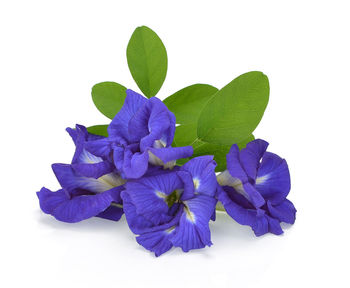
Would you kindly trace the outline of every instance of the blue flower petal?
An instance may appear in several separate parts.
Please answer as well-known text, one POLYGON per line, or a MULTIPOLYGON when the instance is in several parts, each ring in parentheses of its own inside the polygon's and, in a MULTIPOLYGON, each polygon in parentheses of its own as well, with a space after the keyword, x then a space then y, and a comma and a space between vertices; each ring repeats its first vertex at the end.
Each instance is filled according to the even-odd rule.
POLYGON ((268 226, 269 232, 275 234, 275 235, 279 235, 283 234, 283 231, 280 225, 280 221, 277 220, 277 219, 267 216, 266 216, 268 220, 268 226))
POLYGON ((290 190, 290 176, 288 166, 285 160, 281 158, 277 155, 269 152, 266 152, 263 157, 258 173, 255 186, 257 190, 261 193, 266 200, 270 200, 272 204, 277 204, 282 202, 287 196, 290 190))
MULTIPOLYGON (((148 149, 152 154, 160 159, 162 164, 163 165, 171 161, 178 160, 178 159, 191 157, 193 153, 193 147, 191 146, 187 146, 183 147, 178 147, 158 148, 150 148, 148 149)), ((154 165, 158 164, 159 163, 149 161, 154 165)), ((151 156, 150 159, 151 161, 151 156)))
POLYGON ((169 207, 165 201, 165 197, 164 192, 158 191, 151 188, 145 186, 139 183, 128 182, 127 189, 132 202, 135 205, 137 214, 141 215, 156 225, 158 225, 167 221, 172 218, 167 214, 169 207), (159 194, 160 196, 156 196, 159 194))
POLYGON ((68 127, 66 130, 71 137, 76 146, 78 137, 81 137, 87 141, 91 141, 99 139, 105 138, 104 136, 96 135, 88 133, 86 127, 82 125, 76 124, 76 128, 74 129, 68 127))
POLYGON ((260 160, 263 156, 269 144, 265 141, 260 139, 257 139, 247 144, 246 148, 245 148, 240 151, 239 158, 242 166, 246 172, 249 177, 254 180, 256 179, 257 173, 258 168, 260 164, 260 160))
POLYGON ((169 230, 167 231, 162 230, 143 234, 137 237, 136 239, 139 244, 148 250, 155 253, 156 258, 157 257, 171 249, 173 245, 169 238, 173 232, 174 234, 174 229, 169 228, 169 230))
POLYGON ((76 148, 72 162, 73 163, 88 163, 85 161, 89 161, 95 163, 102 161, 103 160, 98 157, 92 155, 85 150, 84 151, 84 146, 86 142, 93 141, 103 139, 106 137, 90 134, 88 133, 86 127, 81 125, 77 124, 75 129, 67 128, 66 130, 70 135, 71 136, 76 147, 76 148))
POLYGON ((192 176, 192 180, 194 184, 195 189, 195 193, 197 193, 210 196, 214 196, 216 192, 217 186, 217 182, 215 172, 216 163, 213 159, 213 156, 207 155, 209 156, 202 156, 194 158, 189 161, 181 167, 181 171, 188 171, 192 176))
POLYGON ((75 189, 83 189, 89 191, 93 193, 98 193, 106 191, 118 186, 122 185, 125 181, 118 175, 114 173, 107 174, 97 179, 78 175, 73 169, 71 165, 65 164, 53 164, 52 168, 58 180, 62 187, 68 191, 73 193, 75 189))
MULTIPOLYGON (((155 140, 160 140, 164 132, 169 128, 170 124, 169 111, 163 102, 155 97, 150 98, 146 104, 141 107, 130 120, 128 129, 131 141, 134 142, 140 141, 141 139, 146 137, 150 139, 148 144, 148 140, 144 139, 142 140, 146 142, 145 147, 152 147, 155 140)), ((142 149, 143 145, 141 145, 141 151, 145 151, 142 149)))
POLYGON ((39 200, 40 207, 43 212, 47 214, 52 214, 52 211, 63 201, 67 201, 65 200, 70 199, 70 195, 69 194, 66 190, 62 189, 58 190, 59 191, 54 192, 44 187, 37 193, 39 200))
POLYGON ((109 161, 105 160, 97 163, 90 164, 84 163, 80 163, 72 164, 72 167, 76 173, 82 176, 95 178, 96 179, 106 174, 112 173, 114 170, 114 166, 109 161))
POLYGON ((227 193, 232 200, 233 201, 244 208, 249 209, 256 209, 256 207, 245 197, 242 194, 238 193, 237 192, 235 189, 229 186, 224 186, 223 188, 227 193))
POLYGON ((50 214, 58 220, 65 222, 72 223, 78 222, 92 217, 97 215, 105 210, 110 206, 112 202, 120 198, 119 194, 123 187, 118 187, 118 189, 112 189, 96 195, 83 195, 70 198, 69 194, 64 191, 63 189, 56 192, 53 192, 43 187, 37 194, 40 202, 40 207, 45 213, 50 214))
POLYGON ((123 208, 114 205, 116 204, 112 203, 107 209, 95 216, 98 217, 103 218, 109 220, 115 221, 119 221, 121 217, 123 214, 123 208))
POLYGON ((192 198, 195 196, 195 189, 193 180, 192 176, 189 172, 179 170, 181 171, 177 171, 177 174, 181 179, 184 185, 184 190, 181 196, 181 199, 182 201, 191 199, 192 198))
MULTIPOLYGON (((86 128, 80 125, 76 125, 76 129, 75 130, 68 128, 67 129, 71 136, 76 146, 75 153, 72 162, 72 166, 75 171, 82 176, 98 178, 105 174, 110 173, 114 170, 113 165, 108 161, 104 160, 100 157, 96 156, 85 149, 84 150, 85 145, 90 140, 95 138, 91 137, 86 128)), ((106 138, 102 138, 100 137, 98 141, 105 141, 106 138)))
POLYGON ((84 145, 84 148, 89 152, 94 155, 99 156, 97 157, 102 157, 106 158, 110 157, 112 150, 112 146, 113 140, 109 138, 104 138, 98 140, 86 142, 84 145))
POLYGON ((265 204, 265 201, 263 197, 259 192, 253 185, 248 182, 242 182, 240 179, 232 177, 228 171, 226 170, 217 177, 218 183, 223 186, 229 186, 233 188, 239 194, 243 196, 248 200, 252 203, 251 204, 258 208, 265 204))
POLYGON ((132 202, 136 207, 136 212, 144 217, 156 225, 167 222, 173 217, 168 214, 169 207, 167 201, 167 196, 177 189, 182 188, 182 184, 176 173, 171 172, 169 173, 165 173, 155 176, 146 177, 133 181, 129 181, 125 186, 128 194, 132 202))
POLYGON ((290 224, 294 224, 296 216, 296 210, 292 202, 287 199, 286 198, 283 202, 277 205, 273 205, 269 200, 267 203, 268 209, 271 216, 277 219, 281 222, 289 223, 290 224))
MULTIPOLYGON (((170 111, 168 111, 170 120, 170 125, 168 130, 163 139, 163 140, 166 144, 166 147, 168 147, 172 144, 174 137, 176 129, 176 118, 174 114, 170 111)), ((192 152, 191 156, 193 154, 192 152)))
POLYGON ((173 124, 170 116, 169 111, 163 102, 155 97, 150 98, 145 105, 135 113, 134 117, 130 120, 129 125, 129 135, 131 135, 133 142, 140 141, 140 148, 143 153, 148 147, 153 147, 155 140, 161 140, 169 142, 165 143, 164 147, 168 147, 171 143, 173 139, 169 139, 170 126, 173 124))
POLYGON ((126 96, 124 103, 121 109, 116 115, 108 127, 108 134, 110 138, 117 137, 122 137, 129 141, 129 132, 128 128, 129 122, 135 114, 141 107, 147 103, 147 99, 141 95, 127 88, 126 92, 126 96))
POLYGON ((123 173, 124 154, 125 149, 124 147, 114 147, 113 152, 113 161, 116 168, 120 173, 123 173))
POLYGON ((268 219, 262 210, 259 212, 258 210, 257 214, 261 213, 261 215, 256 216, 255 221, 252 226, 252 228, 256 236, 261 236, 269 232, 269 223, 268 219))
POLYGON ((239 179, 242 183, 248 181, 248 178, 245 171, 242 167, 239 160, 239 149, 236 143, 230 148, 230 150, 226 157, 227 163, 227 169, 232 177, 239 179))
POLYGON ((76 144, 77 138, 77 134, 78 134, 76 130, 77 129, 74 129, 69 127, 67 128, 66 129, 66 130, 71 137, 74 143, 75 144, 76 144))
POLYGON ((171 238, 172 243, 176 247, 181 247, 184 252, 187 252, 192 249, 196 249, 203 248, 206 246, 211 246, 212 244, 210 235, 209 224, 210 219, 215 209, 216 201, 213 197, 209 197, 204 195, 199 195, 187 201, 184 201, 185 208, 180 219, 179 226, 175 228, 175 232, 171 238))
POLYGON ((75 157, 72 162, 74 164, 95 164, 103 161, 103 159, 92 154, 86 150, 84 149, 82 149, 78 156, 79 157, 75 157))
POLYGON ((174 233, 177 224, 182 213, 182 209, 178 211, 178 212, 172 220, 162 225, 146 229, 141 235, 136 238, 137 242, 145 248, 150 251, 154 252, 157 257, 171 249, 173 245, 171 239, 174 233))
POLYGON ((154 226, 154 224, 143 216, 137 213, 135 205, 133 204, 129 195, 127 191, 125 189, 121 194, 121 196, 123 200, 123 208, 128 225, 131 231, 135 234, 139 234, 143 233, 146 229, 154 226))
MULTIPOLYGON (((137 179, 144 175, 146 173, 148 166, 148 162, 149 156, 147 151, 142 153, 138 152, 134 153, 128 146, 124 151, 124 158, 122 172, 124 177, 128 179, 137 179)), ((119 158, 113 160, 118 163, 119 158)), ((118 155, 114 154, 114 157, 119 157, 119 153, 118 155)))
POLYGON ((243 195, 246 196, 249 201, 257 208, 262 206, 265 204, 265 200, 263 197, 255 187, 249 183, 244 183, 242 186, 242 190, 237 190, 235 186, 236 191, 238 192, 242 191, 243 195))
POLYGON ((231 198, 233 193, 235 193, 232 188, 230 189, 226 189, 231 187, 219 187, 218 192, 218 199, 223 205, 227 213, 237 222, 242 225, 247 225, 252 226, 255 222, 256 214, 255 210, 247 208, 243 206, 238 204, 234 201, 231 198))

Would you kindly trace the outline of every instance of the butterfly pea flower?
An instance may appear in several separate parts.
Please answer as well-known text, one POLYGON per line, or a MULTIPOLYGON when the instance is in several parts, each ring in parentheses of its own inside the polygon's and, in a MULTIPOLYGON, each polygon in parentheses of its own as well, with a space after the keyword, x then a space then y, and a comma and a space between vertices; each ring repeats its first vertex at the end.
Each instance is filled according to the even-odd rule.
POLYGON ((110 160, 95 156, 89 152, 84 147, 85 143, 103 138, 104 137, 89 134, 84 126, 77 125, 75 129, 66 128, 76 146, 75 153, 71 164, 53 164, 52 168, 62 188, 58 191, 54 192, 44 187, 37 193, 42 211, 53 216, 58 220, 70 223, 78 222, 89 218, 95 216, 117 221, 121 218, 123 211, 121 205, 121 200, 120 193, 123 189, 124 180, 115 172, 115 168, 113 164, 110 160))
POLYGON ((136 180, 131 180, 126 183, 125 189, 121 194, 123 201, 124 212, 129 226, 133 233, 138 235, 136 239, 138 243, 158 256, 164 253, 173 247, 181 247, 184 253, 192 249, 197 249, 212 245, 209 227, 209 222, 215 212, 215 207, 217 201, 215 197, 217 186, 215 171, 216 164, 213 160, 213 156, 202 156, 192 159, 181 167, 177 167, 172 170, 163 170, 151 176, 145 176, 136 180))
POLYGON ((218 175, 217 180, 220 185, 218 191, 218 198, 222 203, 226 211, 234 220, 243 225, 250 225, 257 237, 270 232, 278 235, 284 233, 279 223, 284 222, 294 224, 296 211, 294 204, 286 198, 290 190, 290 176, 288 166, 286 161, 277 155, 270 152, 265 152, 269 144, 265 141, 258 139, 247 144, 246 148, 239 151, 238 145, 233 145, 227 155, 227 170, 218 175))
POLYGON ((177 159, 190 157, 193 153, 193 146, 181 147, 170 147, 173 141, 175 130, 175 117, 173 113, 169 111, 162 101, 155 97, 148 99, 128 88, 124 105, 114 118, 108 127, 108 138, 101 139, 87 143, 86 149, 95 155, 102 157, 112 157, 116 167, 123 177, 127 179, 135 179, 139 178, 145 174, 150 164, 170 168, 174 167, 177 159))

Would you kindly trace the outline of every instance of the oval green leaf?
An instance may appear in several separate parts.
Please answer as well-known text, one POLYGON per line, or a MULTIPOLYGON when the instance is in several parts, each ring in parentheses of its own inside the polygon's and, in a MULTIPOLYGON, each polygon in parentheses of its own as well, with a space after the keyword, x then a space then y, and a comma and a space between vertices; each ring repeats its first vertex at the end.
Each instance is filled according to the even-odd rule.
POLYGON ((216 93, 218 89, 210 85, 206 84, 195 84, 190 86, 189 86, 182 89, 167 98, 163 101, 171 111, 175 114, 176 118, 176 123, 180 125, 176 129, 175 138, 173 144, 179 146, 184 146, 193 145, 197 140, 197 124, 199 116, 203 108, 212 95, 216 93))
POLYGON ((107 131, 108 125, 94 125, 96 126, 91 126, 87 128, 87 131, 92 134, 97 135, 108 137, 108 133, 107 131))
POLYGON ((163 101, 170 111, 174 113, 176 117, 176 124, 188 124, 197 123, 200 114, 202 110, 212 95, 216 93, 218 89, 210 85, 206 84, 195 84, 190 86, 189 86, 182 89, 168 97, 163 101))
POLYGON ((253 71, 242 75, 238 77, 216 93, 212 97, 207 103, 200 115, 198 122, 197 133, 200 140, 211 143, 225 145, 229 145, 232 143, 238 143, 249 137, 249 136, 255 129, 259 123, 262 117, 267 105, 269 97, 269 82, 267 76, 261 72, 253 71))
POLYGON ((94 85, 91 92, 93 101, 98 110, 107 117, 111 119, 117 114, 123 105, 124 101, 126 97, 126 88, 118 83, 112 82, 102 82, 94 85))
POLYGON ((167 53, 164 45, 161 40, 155 32, 146 26, 143 26, 136 28, 132 35, 127 47, 127 58, 129 69, 133 78, 144 95, 149 98, 156 95, 160 89, 165 79, 167 71, 167 53))

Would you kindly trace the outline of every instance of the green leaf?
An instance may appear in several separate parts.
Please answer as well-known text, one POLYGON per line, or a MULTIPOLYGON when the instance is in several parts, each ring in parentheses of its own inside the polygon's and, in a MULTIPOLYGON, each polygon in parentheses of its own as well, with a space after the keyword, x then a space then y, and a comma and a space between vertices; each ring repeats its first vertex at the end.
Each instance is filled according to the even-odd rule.
POLYGON ((132 35, 127 47, 127 58, 129 69, 136 83, 145 96, 149 98, 156 95, 160 89, 165 79, 167 71, 167 52, 161 40, 155 32, 146 26, 142 26, 137 28, 136 28, 132 35))
POLYGON ((177 147, 184 146, 192 145, 196 142, 197 136, 196 126, 197 127, 196 123, 192 123, 190 124, 184 124, 176 127, 174 140, 175 142, 177 147))
POLYGON ((108 137, 108 134, 107 129, 108 125, 94 125, 96 126, 91 126, 87 128, 87 131, 92 134, 108 137))
POLYGON ((117 114, 123 105, 124 101, 126 97, 126 88, 118 83, 112 82, 103 82, 97 84, 93 86, 91 94, 92 94, 92 98, 95 105, 100 112, 112 120, 116 114, 117 114))
POLYGON ((249 136, 256 128, 262 117, 268 102, 269 96, 269 84, 267 76, 260 72, 253 71, 242 75, 235 79, 211 97, 202 111, 198 121, 197 134, 200 140, 211 143, 225 145, 229 145, 232 143, 239 143, 249 136))
POLYGON ((190 159, 188 158, 182 158, 177 160, 176 161, 176 165, 181 166, 188 162, 190 159))
MULTIPOLYGON (((220 172, 226 170, 226 155, 229 151, 233 143, 233 142, 229 145, 222 145, 210 143, 199 140, 196 136, 195 130, 193 129, 193 125, 189 124, 190 125, 181 125, 176 128, 174 143, 175 142, 177 146, 185 146, 189 145, 193 146, 194 152, 191 158, 204 155, 214 155, 214 159, 217 163, 216 172, 220 172)), ((254 136, 250 135, 249 137, 237 144, 240 149, 245 148, 246 144, 254 140, 254 136)), ((177 164, 182 165, 190 159, 184 159, 186 160, 177 161, 177 164)))
MULTIPOLYGON (((214 159, 217 163, 216 172, 220 172, 226 170, 226 154, 229 152, 230 148, 234 142, 232 142, 228 145, 222 145, 205 142, 197 138, 196 128, 197 126, 195 122, 190 124, 183 124, 176 127, 175 136, 173 146, 193 146, 194 152, 191 158, 204 155, 214 155, 214 159)), ((243 148, 251 141, 254 140, 254 136, 251 135, 246 139, 237 144, 241 150, 243 148)), ((182 159, 176 162, 178 165, 182 165, 190 159, 182 159)))
POLYGON ((206 104, 210 97, 218 91, 218 89, 210 85, 204 84, 195 84, 184 88, 165 99, 164 102, 170 110, 175 114, 176 118, 176 123, 181 125, 176 128, 175 139, 174 138, 175 145, 180 146, 185 146, 192 145, 196 141, 197 137, 197 122, 201 111, 206 104))
POLYGON ((212 95, 216 93, 218 89, 210 85, 204 84, 195 84, 184 88, 179 91, 168 97, 163 101, 170 111, 174 113, 176 117, 176 123, 181 124, 186 124, 197 123, 200 114, 202 110, 212 95))
MULTIPOLYGON (((233 143, 229 145, 222 145, 209 143, 198 140, 193 146, 194 150, 193 158, 194 157, 205 155, 214 155, 214 159, 217 163, 216 172, 220 172, 225 170, 226 168, 226 156, 230 149, 233 143)), ((254 140, 254 136, 250 135, 248 138, 237 144, 239 148, 240 149, 245 148, 245 147, 249 142, 254 140)))

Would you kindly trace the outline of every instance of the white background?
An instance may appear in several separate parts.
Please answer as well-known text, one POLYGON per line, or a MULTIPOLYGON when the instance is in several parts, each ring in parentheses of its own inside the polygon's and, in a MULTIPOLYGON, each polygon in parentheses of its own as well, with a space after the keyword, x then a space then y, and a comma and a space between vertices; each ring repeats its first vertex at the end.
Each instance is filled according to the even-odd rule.
POLYGON ((0 8, 1 189, 0 286, 5 287, 286 287, 348 287, 350 230, 349 201, 349 124, 350 56, 349 31, 350 23, 348 1, 158 1, 35 1, 1 1, 0 8), (126 59, 126 47, 133 30, 139 25, 147 25, 157 32, 167 48, 169 61, 167 78, 158 96, 163 98, 184 87, 196 83, 208 83, 220 88, 239 75, 252 70, 260 70, 269 76, 271 89, 269 106, 254 136, 268 140, 271 144, 269 149, 287 159, 292 177, 292 189, 289 197, 298 209, 296 225, 286 228, 284 236, 267 235, 256 239, 249 227, 240 226, 224 214, 218 215, 216 222, 211 224, 213 247, 185 254, 176 248, 157 258, 137 244, 125 221, 115 222, 99 219, 92 219, 76 224, 61 223, 40 211, 35 193, 44 185, 54 190, 59 188, 50 167, 53 162, 69 163, 75 148, 64 129, 77 123, 88 125, 107 123, 107 119, 96 110, 90 96, 91 86, 101 81, 115 81, 139 92, 128 70, 126 59))

